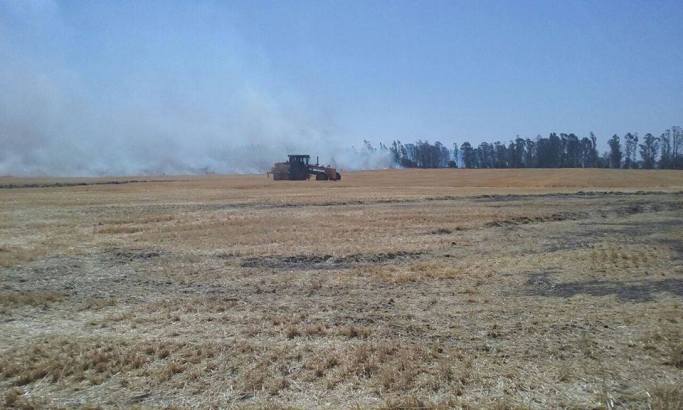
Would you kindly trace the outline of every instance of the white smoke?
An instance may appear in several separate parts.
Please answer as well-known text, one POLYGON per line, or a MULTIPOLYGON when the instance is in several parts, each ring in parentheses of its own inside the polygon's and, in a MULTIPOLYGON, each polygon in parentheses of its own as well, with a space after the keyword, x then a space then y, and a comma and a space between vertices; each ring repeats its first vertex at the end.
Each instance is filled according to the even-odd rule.
MULTIPOLYGON (((331 109, 307 100, 305 91, 298 92, 271 80, 264 58, 230 32, 228 43, 200 55, 207 61, 181 62, 169 68, 168 54, 152 50, 148 59, 163 55, 166 59, 140 68, 135 59, 119 63, 114 69, 96 71, 96 78, 82 70, 82 64, 91 64, 72 57, 73 37, 88 33, 77 33, 61 18, 59 4, 47 2, 14 2, 0 3, 0 106, 0 175, 52 175, 69 176, 215 173, 253 173, 266 171, 275 161, 285 160, 288 153, 307 153, 345 169, 386 167, 390 165, 387 152, 370 152, 350 148, 354 141, 346 138, 329 113, 331 109)), ((105 49, 105 58, 117 58, 118 54, 107 55, 105 49)))

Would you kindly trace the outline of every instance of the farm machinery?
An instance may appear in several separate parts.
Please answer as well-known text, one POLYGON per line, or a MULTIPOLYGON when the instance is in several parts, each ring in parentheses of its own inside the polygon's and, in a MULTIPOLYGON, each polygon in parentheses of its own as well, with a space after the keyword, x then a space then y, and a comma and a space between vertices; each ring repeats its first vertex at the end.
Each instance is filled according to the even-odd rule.
POLYGON ((316 180, 328 180, 337 181, 341 179, 341 175, 336 170, 336 168, 328 166, 321 166, 317 159, 315 164, 310 164, 310 155, 288 155, 288 162, 283 162, 275 163, 272 168, 269 174, 272 174, 274 180, 307 180, 314 176, 316 180))

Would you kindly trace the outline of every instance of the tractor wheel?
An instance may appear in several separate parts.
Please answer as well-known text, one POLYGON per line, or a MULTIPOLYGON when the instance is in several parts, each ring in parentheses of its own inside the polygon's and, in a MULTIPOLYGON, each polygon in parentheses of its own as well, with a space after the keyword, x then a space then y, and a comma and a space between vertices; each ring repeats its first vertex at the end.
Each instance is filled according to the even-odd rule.
POLYGON ((328 180, 328 176, 326 174, 322 173, 316 175, 316 180, 323 181, 328 180))
POLYGON ((341 176, 340 173, 337 172, 336 175, 336 179, 337 181, 341 180, 341 176))

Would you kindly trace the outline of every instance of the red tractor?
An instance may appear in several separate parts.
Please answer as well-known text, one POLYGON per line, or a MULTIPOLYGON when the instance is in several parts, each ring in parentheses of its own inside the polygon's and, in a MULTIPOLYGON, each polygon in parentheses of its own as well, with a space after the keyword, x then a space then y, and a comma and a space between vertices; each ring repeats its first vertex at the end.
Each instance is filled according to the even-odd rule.
POLYGON ((311 176, 315 176, 316 180, 328 180, 337 181, 341 179, 341 176, 334 167, 320 166, 317 160, 315 165, 309 163, 310 159, 310 155, 288 155, 289 160, 286 162, 275 163, 270 172, 273 176, 273 180, 309 180, 311 176))

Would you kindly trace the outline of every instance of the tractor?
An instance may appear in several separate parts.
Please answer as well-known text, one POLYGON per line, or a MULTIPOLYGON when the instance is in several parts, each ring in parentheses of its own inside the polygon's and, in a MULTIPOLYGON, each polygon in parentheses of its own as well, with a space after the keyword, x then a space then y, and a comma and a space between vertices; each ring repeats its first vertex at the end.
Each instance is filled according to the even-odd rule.
POLYGON ((272 174, 274 180, 307 180, 314 176, 316 180, 323 181, 329 180, 336 181, 340 180, 341 176, 334 167, 325 166, 321 166, 317 159, 315 164, 310 164, 310 155, 288 155, 288 162, 283 162, 275 163, 272 168, 269 174, 272 174))

